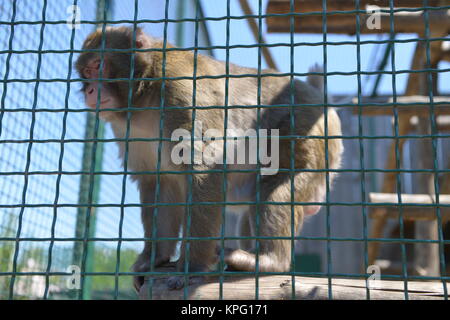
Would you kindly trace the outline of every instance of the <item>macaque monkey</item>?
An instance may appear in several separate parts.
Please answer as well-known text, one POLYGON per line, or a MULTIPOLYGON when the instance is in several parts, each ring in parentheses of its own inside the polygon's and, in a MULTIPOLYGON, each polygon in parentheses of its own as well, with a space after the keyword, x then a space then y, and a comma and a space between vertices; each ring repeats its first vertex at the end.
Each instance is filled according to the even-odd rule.
MULTIPOLYGON (((138 172, 160 170, 161 174, 139 173, 131 175, 138 184, 143 207, 141 216, 146 237, 178 238, 182 230, 184 236, 197 238, 182 241, 177 269, 183 272, 188 258, 188 272, 208 272, 217 264, 221 251, 220 242, 223 203, 231 203, 227 209, 240 208, 240 236, 259 238, 259 272, 285 272, 290 270, 292 230, 298 234, 305 216, 317 213, 326 195, 326 169, 339 169, 343 150, 342 141, 336 137, 341 135, 340 121, 334 109, 309 105, 323 103, 323 94, 317 84, 321 80, 313 77, 306 82, 279 75, 275 70, 262 70, 258 81, 258 70, 229 64, 228 86, 226 86, 226 64, 203 55, 187 51, 170 50, 162 52, 163 42, 147 35, 139 28, 107 27, 104 35, 100 28, 87 37, 82 49, 102 49, 102 42, 106 51, 82 52, 75 64, 81 77, 90 80, 82 83, 86 104, 92 108, 98 108, 99 116, 110 123, 118 142, 122 159, 127 153, 127 170, 138 172), (203 134, 213 131, 221 138, 226 131, 226 155, 244 147, 245 161, 223 164, 225 139, 206 139, 194 142, 195 152, 203 152, 214 143, 215 152, 212 161, 191 161, 193 164, 174 160, 174 150, 179 146, 180 141, 171 137, 176 130, 203 134), (233 139, 237 135, 227 134, 229 129, 241 132, 266 128, 272 157, 278 157, 277 168, 265 172, 273 163, 251 163, 251 139, 233 139), (126 138, 154 138, 150 141, 126 141, 126 138), (325 140, 325 114, 327 114, 327 135, 332 137, 325 140), (154 205, 158 178, 159 182, 158 200, 154 205), (328 165, 325 158, 326 142, 328 146, 328 165), (156 222, 156 234, 152 234, 154 218, 156 222), (189 257, 185 256, 187 243, 189 243, 189 257), (263 237, 285 237, 285 239, 268 239, 263 237), (216 237, 216 240, 201 240, 206 237, 216 237), (129 49, 112 52, 106 49, 129 49), (156 52, 142 49, 161 49, 156 52)), ((148 240, 133 267, 134 272, 149 272, 153 248, 156 267, 167 264, 176 251, 177 240, 162 240, 154 243, 148 240)), ((225 262, 229 270, 256 271, 255 238, 241 240, 239 249, 223 249, 225 262)), ((168 289, 179 289, 185 285, 183 275, 168 278, 168 289)), ((182 157, 191 157, 190 139, 187 148, 175 153, 182 157)), ((137 290, 141 285, 144 277, 134 277, 137 290)), ((202 277, 190 276, 189 283, 197 282, 202 277)), ((336 172, 330 172, 328 182, 332 182, 336 172)), ((175 48, 167 43, 166 48, 175 48)))

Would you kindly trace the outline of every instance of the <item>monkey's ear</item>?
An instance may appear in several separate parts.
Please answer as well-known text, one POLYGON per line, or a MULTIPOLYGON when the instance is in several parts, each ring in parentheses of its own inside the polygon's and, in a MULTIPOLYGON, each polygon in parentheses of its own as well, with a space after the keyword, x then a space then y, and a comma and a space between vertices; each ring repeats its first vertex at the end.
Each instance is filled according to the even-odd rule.
POLYGON ((145 34, 141 28, 137 28, 136 31, 136 47, 137 49, 146 48, 150 48, 151 46, 151 41, 150 37, 145 34))

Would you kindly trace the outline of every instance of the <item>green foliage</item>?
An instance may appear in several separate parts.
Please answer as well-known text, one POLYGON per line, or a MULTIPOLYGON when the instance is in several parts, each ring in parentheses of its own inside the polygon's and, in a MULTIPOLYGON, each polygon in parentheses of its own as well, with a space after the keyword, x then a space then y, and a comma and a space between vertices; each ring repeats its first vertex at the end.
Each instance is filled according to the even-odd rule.
MULTIPOLYGON (((94 253, 94 268, 93 272, 116 272, 116 267, 118 263, 117 256, 117 252, 116 248, 104 247, 96 247, 94 253)), ((92 298, 107 299, 115 298, 114 296, 116 277, 108 275, 92 276, 92 288, 93 294, 92 298)), ((118 281, 119 297, 128 299, 137 297, 133 288, 132 277, 130 276, 117 276, 118 281)), ((133 264, 136 258, 137 252, 131 249, 120 249, 120 267, 118 271, 123 272, 129 272, 132 264, 133 264)))
MULTIPOLYGON (((15 243, 11 241, 5 241, 0 247, 0 272, 7 272, 12 270, 13 259, 15 243)), ((17 218, 14 214, 10 212, 6 212, 1 222, 0 227, 0 237, 13 237, 15 236, 14 232, 17 220, 17 218)), ((10 276, 0 277, 0 299, 6 299, 9 288, 10 276)))
MULTIPOLYGON (((44 246, 26 246, 22 245, 20 249, 20 255, 17 262, 17 271, 44 271, 46 267, 48 254, 48 249, 44 246), (34 263, 32 270, 29 270, 28 262, 30 258, 34 263)), ((115 247, 107 247, 95 246, 93 257, 94 267, 93 272, 116 272, 116 267, 118 263, 117 256, 117 251, 115 247)), ((108 275, 92 276, 92 299, 111 299, 115 297, 115 287, 116 277, 108 275)), ((3 241, 0 247, 0 272, 11 272, 13 267, 13 263, 15 248, 15 241, 3 241)), ((17 227, 17 216, 12 212, 7 212, 2 215, 0 222, 0 238, 14 238, 17 227)), ((118 276, 118 297, 124 299, 130 299, 137 298, 133 288, 131 276, 118 276)), ((118 271, 125 272, 130 271, 130 268, 136 257, 137 251, 130 249, 122 249, 120 252, 120 268, 118 271)), ((56 298, 63 299, 71 296, 65 289, 65 277, 57 276, 50 276, 50 280, 49 284, 60 288, 62 292, 50 292, 50 299, 56 298)), ((36 276, 21 276, 16 277, 15 288, 33 288, 33 282, 37 280, 36 276)), ((0 300, 9 298, 10 276, 0 276, 0 300)), ((58 252, 53 252, 54 254, 52 266, 59 269, 63 266, 55 266, 55 255, 59 255, 71 257, 72 253, 70 249, 66 248, 58 252)), ((21 297, 15 295, 14 299, 29 298, 39 298, 38 296, 34 297, 30 291, 30 295, 21 297)))

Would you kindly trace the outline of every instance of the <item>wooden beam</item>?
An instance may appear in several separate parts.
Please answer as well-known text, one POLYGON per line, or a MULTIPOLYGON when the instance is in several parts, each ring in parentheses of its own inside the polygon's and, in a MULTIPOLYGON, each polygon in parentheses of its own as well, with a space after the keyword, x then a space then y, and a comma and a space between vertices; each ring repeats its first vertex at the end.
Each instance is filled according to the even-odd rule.
MULTIPOLYGON (((426 194, 401 194, 401 200, 402 204, 432 204, 436 203, 436 198, 434 194, 430 195, 426 194)), ((395 193, 369 193, 369 201, 372 203, 388 203, 394 205, 399 205, 398 199, 398 195, 395 193)), ((440 194, 439 197, 439 203, 449 205, 450 203, 450 195, 440 194)))
MULTIPOLYGON (((433 221, 437 220, 437 212, 435 207, 426 208, 422 207, 423 208, 403 206, 402 217, 403 221, 433 221)), ((387 219, 393 219, 398 221, 400 216, 400 212, 399 207, 386 207, 383 213, 387 219)), ((440 211, 441 219, 443 223, 450 221, 450 208, 446 207, 441 207, 440 211)), ((372 219, 376 219, 379 218, 377 210, 371 209, 368 216, 372 219)))
MULTIPOLYGON (((404 220, 415 221, 419 220, 422 221, 432 221, 437 219, 436 212, 436 208, 440 207, 441 216, 443 221, 450 221, 450 207, 445 207, 436 205, 431 207, 408 206, 408 204, 436 204, 436 199, 435 195, 417 194, 401 194, 402 207, 403 207, 402 215, 404 220)), ((388 203, 382 213, 386 218, 395 219, 399 219, 399 208, 398 195, 395 193, 369 193, 369 201, 375 204, 388 203)), ((440 194, 439 197, 439 203, 449 205, 450 203, 450 195, 440 194)), ((375 207, 371 207, 369 215, 370 218, 377 219, 380 211, 375 207)))
MULTIPOLYGON (((259 28, 258 24, 256 23, 256 19, 250 18, 248 18, 247 21, 251 30, 256 43, 260 42, 259 41, 260 36, 260 32, 262 32, 259 28)), ((276 70, 278 70, 276 66, 276 64, 270 52, 268 47, 262 47, 261 49, 265 60, 269 68, 276 70)), ((245 15, 253 15, 253 13, 249 5, 247 0, 239 0, 240 5, 245 15)), ((266 43, 263 36, 261 34, 261 43, 264 44, 266 43)))
MULTIPOLYGON (((259 300, 289 300, 292 296, 292 276, 260 276, 259 281, 259 300)), ((328 278, 295 277, 295 289, 296 299, 315 300, 328 300, 328 278)), ((232 277, 228 276, 223 283, 223 300, 255 300, 255 277, 232 277)), ((366 281, 357 279, 332 279, 332 298, 338 300, 367 300, 366 281)), ((418 282, 408 281, 408 298, 414 300, 444 300, 443 286, 441 282, 418 282)), ((389 281, 379 280, 377 289, 370 289, 370 299, 377 300, 404 300, 404 281, 389 281)), ((214 300, 219 299, 220 288, 218 278, 211 278, 204 283, 189 286, 187 300, 214 300)), ((159 300, 184 300, 184 290, 167 290, 166 277, 154 280, 152 291, 152 299, 159 300)), ((142 287, 139 294, 140 299, 144 300, 148 299, 148 282, 146 281, 142 287)))
MULTIPOLYGON (((411 12, 403 12, 396 12, 393 16, 395 33, 414 33, 425 34, 425 21, 421 11, 411 12)), ((356 33, 356 13, 344 14, 327 14, 327 32, 331 33, 352 34, 356 33)), ((310 15, 304 15, 295 17, 295 32, 302 33, 323 33, 323 18, 322 14, 314 14, 310 15)), ((372 29, 367 28, 367 20, 372 16, 371 11, 366 14, 360 14, 360 33, 367 34, 391 33, 391 14, 383 12, 379 14, 380 22, 380 27, 372 29)), ((450 30, 450 15, 449 10, 428 11, 430 34, 436 33, 447 32, 450 30)), ((285 33, 290 31, 290 17, 275 17, 267 17, 268 32, 281 33, 285 33)), ((295 12, 300 13, 322 12, 321 1, 313 0, 315 1, 296 1, 295 12)), ((290 13, 289 1, 270 1, 267 10, 267 14, 283 14, 290 13)), ((351 1, 328 1, 327 12, 334 11, 350 11, 355 10, 355 5, 353 0, 351 1)), ((400 1, 405 6, 398 4, 397 0, 395 9, 405 7, 419 8, 423 6, 423 1, 400 1)), ((388 1, 377 1, 376 5, 383 9, 389 10, 389 5, 388 1)), ((360 10, 366 10, 366 4, 371 5, 375 4, 371 1, 361 1, 360 10)), ((429 6, 435 6, 438 1, 430 2, 429 6)))
MULTIPOLYGON (((346 11, 355 10, 355 0, 327 0, 327 7, 328 11, 346 11)), ((322 1, 314 0, 295 0, 295 6, 297 10, 301 10, 303 12, 322 11, 322 1)), ((423 7, 424 1, 422 0, 395 0, 394 4, 396 8, 418 8, 423 7)), ((279 10, 289 10, 290 4, 290 0, 269 0, 268 9, 276 8, 279 10)), ((382 7, 389 7, 390 0, 359 0, 361 9, 368 5, 373 5, 375 4, 382 7)), ((428 6, 434 7, 442 5, 441 0, 427 0, 428 6)), ((447 5, 450 3, 450 1, 446 1, 447 5)))
MULTIPOLYGON (((402 105, 397 105, 398 114, 408 116, 418 116, 429 117, 431 108, 429 104, 431 100, 426 96, 399 96, 397 99, 397 103, 402 105), (423 103, 427 104, 429 105, 423 105, 423 103)), ((380 106, 376 104, 393 103, 393 97, 378 97, 376 98, 363 98, 361 102, 368 105, 361 106, 363 115, 372 116, 387 115, 394 116, 393 106, 380 106)), ((450 97, 435 96, 432 101, 435 103, 441 103, 438 105, 434 105, 434 113, 436 116, 441 115, 450 115, 450 97)), ((358 101, 355 97, 352 102, 355 105, 353 110, 354 114, 358 114, 360 107, 356 106, 358 101)))
MULTIPOLYGON (((351 97, 353 96, 332 93, 332 102, 335 103, 339 103, 344 104, 350 101, 356 101, 357 103, 357 98, 351 97)), ((392 95, 384 94, 380 94, 375 97, 365 96, 361 97, 363 101, 372 101, 372 99, 376 99, 373 101, 388 101, 391 97, 392 99, 392 95)), ((447 98, 450 102, 450 94, 443 93, 438 96, 437 94, 436 97, 447 98)), ((401 98, 407 96, 403 94, 398 94, 396 98, 401 98)), ((428 98, 427 94, 424 96, 420 96, 423 97, 428 98)), ((416 96, 418 95, 414 95, 412 96, 416 96)))

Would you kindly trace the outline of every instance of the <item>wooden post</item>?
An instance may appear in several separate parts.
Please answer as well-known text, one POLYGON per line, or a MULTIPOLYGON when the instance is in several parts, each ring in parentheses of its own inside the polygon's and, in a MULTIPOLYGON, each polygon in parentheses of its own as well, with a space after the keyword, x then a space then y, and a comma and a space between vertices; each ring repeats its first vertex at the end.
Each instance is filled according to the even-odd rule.
MULTIPOLYGON (((415 264, 418 270, 424 270, 424 275, 431 276, 440 276, 439 253, 439 244, 417 243, 414 247, 414 258, 415 264)), ((416 49, 416 53, 413 61, 412 70, 418 70, 428 68, 437 67, 439 60, 441 57, 442 43, 438 42, 432 42, 428 44, 431 56, 427 57, 427 42, 419 42, 416 49)), ((427 139, 423 138, 417 141, 417 153, 413 160, 416 168, 430 169, 434 169, 434 156, 431 138, 427 139)), ((431 90, 433 95, 437 95, 437 80, 433 81, 430 88, 428 73, 413 73, 409 78, 407 94, 420 94, 427 95, 431 90)), ((416 239, 438 240, 438 232, 441 227, 436 219, 431 221, 415 221, 415 235, 416 239)), ((434 174, 420 173, 417 177, 415 185, 413 186, 415 193, 435 194, 434 179, 437 179, 434 174)), ((426 117, 419 117, 417 128, 417 134, 422 135, 431 134, 431 114, 426 117)), ((438 37, 445 36, 448 31, 442 31, 438 32, 428 33, 432 37, 438 37)), ((425 38, 427 36, 422 34, 421 37, 425 38)))
MULTIPOLYGON (((428 194, 402 194, 401 197, 403 209, 403 219, 406 221, 431 221, 436 220, 435 210, 436 205, 436 196, 428 194), (434 204, 434 206, 417 206, 417 204, 434 204)), ((371 204, 389 204, 384 207, 386 216, 391 219, 398 219, 399 215, 399 208, 398 195, 395 193, 369 193, 369 199, 371 204)), ((440 196, 439 203, 441 211, 441 216, 444 223, 450 220, 450 209, 448 206, 450 203, 450 195, 441 193, 440 196)), ((369 216, 372 218, 376 218, 375 206, 371 206, 369 216)))
MULTIPOLYGON (((439 275, 439 246, 436 244, 416 244, 414 249, 415 255, 415 263, 420 271, 422 268, 429 276, 433 275, 435 276, 439 275)), ((419 115, 419 121, 416 128, 418 134, 429 134, 430 130, 427 126, 430 122, 429 117, 420 116, 423 113, 411 112, 403 112, 399 114, 398 131, 400 135, 406 135, 412 130, 411 117, 414 115, 419 115)), ((411 96, 421 94, 426 96, 428 92, 426 73, 411 73, 409 77, 405 96, 411 96)), ((430 139, 421 139, 418 143, 417 154, 415 167, 432 169, 433 165, 431 142, 430 139)), ((437 240, 438 230, 437 220, 430 221, 417 221, 415 224, 417 238, 437 240)), ((383 232, 387 219, 387 211, 383 208, 376 208, 374 214, 375 218, 372 223, 370 237, 373 238, 379 238, 383 236, 383 232)), ((426 65, 426 42, 418 42, 412 62, 412 70, 422 70, 426 65)), ((433 176, 428 174, 421 174, 415 185, 415 192, 428 194, 434 192, 434 188, 431 188, 433 176)), ((382 192, 389 193, 396 191, 396 172, 390 172, 385 174, 382 192)), ((430 64, 436 66, 441 56, 439 53, 442 44, 438 42, 432 42, 430 50, 432 55, 430 64)), ((391 145, 387 162, 386 169, 396 169, 396 143, 394 140, 391 145)), ((369 264, 373 264, 378 255, 379 251, 380 243, 376 242, 371 242, 368 247, 368 256, 369 264)), ((403 147, 406 140, 401 138, 398 142, 398 146, 400 157, 402 160, 403 147)), ((432 36, 443 36, 443 34, 435 34, 432 36)), ((436 83, 432 87, 437 87, 436 83)), ((433 94, 438 94, 435 90, 433 94)), ((397 190, 397 192, 402 192, 402 190, 397 190)))
MULTIPOLYGON (((374 209, 376 218, 372 220, 371 231, 369 237, 372 238, 382 238, 387 219, 386 209, 382 208, 374 209)), ((396 191, 396 172, 386 172, 384 178, 382 189, 382 192, 387 193, 391 193, 396 191)), ((396 150, 397 146, 394 140, 391 144, 385 169, 392 170, 396 169, 396 150)), ((368 261, 369 265, 374 264, 379 252, 380 242, 370 242, 368 246, 368 261)), ((411 129, 410 117, 400 117, 399 122, 398 135, 406 135, 411 129)), ((402 159, 403 149, 404 144, 406 140, 401 138, 398 142, 398 148, 400 159, 402 159)))
MULTIPOLYGON (((439 276, 439 244, 417 243, 414 246, 414 259, 417 270, 424 270, 426 276, 439 276)), ((417 143, 417 153, 415 159, 415 168, 433 169, 433 152, 431 139, 421 138, 417 143)), ((415 221, 415 239, 438 240, 438 221, 436 219, 429 221, 415 221)), ((413 190, 417 193, 435 194, 434 181, 434 174, 424 173, 417 173, 417 177, 413 190)), ((419 121, 417 134, 431 134, 430 124, 430 120, 419 116, 419 121)))

